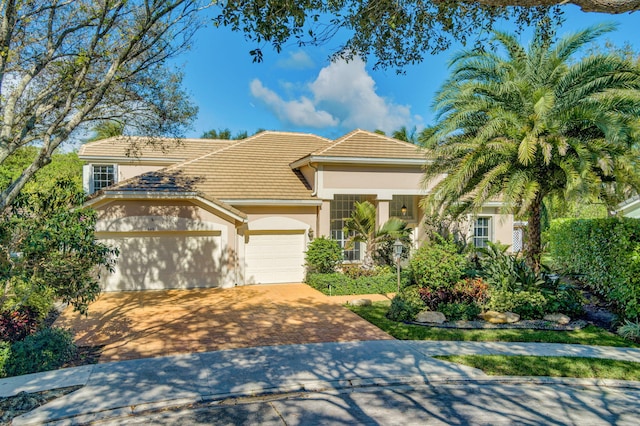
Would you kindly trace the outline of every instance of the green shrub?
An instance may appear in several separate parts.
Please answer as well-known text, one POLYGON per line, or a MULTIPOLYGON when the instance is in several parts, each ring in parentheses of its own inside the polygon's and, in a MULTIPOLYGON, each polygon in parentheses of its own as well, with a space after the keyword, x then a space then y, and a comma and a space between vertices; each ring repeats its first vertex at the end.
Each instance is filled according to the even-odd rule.
POLYGON ((636 341, 640 341, 640 322, 633 322, 626 320, 624 324, 617 329, 618 334, 627 339, 636 341))
POLYGON ((44 319, 53 308, 53 302, 55 298, 54 293, 52 289, 44 286, 33 285, 29 282, 21 280, 16 277, 12 281, 12 286, 13 294, 5 300, 5 302, 0 309, 5 311, 9 310, 13 310, 17 307, 24 307, 29 309, 37 314, 38 319, 44 319))
POLYGON ((397 321, 413 321, 416 315, 426 307, 420 296, 420 289, 416 286, 409 286, 401 289, 400 293, 395 296, 392 300, 389 310, 386 315, 390 320, 397 321))
POLYGON ((460 280, 467 265, 464 255, 459 253, 456 245, 451 241, 440 238, 434 243, 424 245, 419 248, 410 260, 410 267, 412 271, 415 282, 420 287, 426 287, 434 289, 447 288, 452 286, 460 280))
POLYGON ((475 320, 481 312, 481 308, 475 303, 464 303, 454 302, 452 303, 442 303, 437 306, 437 311, 438 311, 445 315, 448 321, 469 320, 475 320))
POLYGON ((481 274, 493 289, 500 291, 515 292, 524 290, 529 291, 536 291, 541 285, 545 284, 545 278, 537 274, 527 265, 523 259, 511 254, 507 253, 508 246, 489 242, 487 247, 478 250, 480 255, 479 260, 481 268, 481 274))
POLYGON ((373 268, 364 268, 361 264, 355 263, 349 263, 339 266, 342 273, 349 277, 353 279, 357 279, 361 277, 371 277, 380 275, 385 274, 394 273, 396 269, 393 269, 387 266, 376 266, 373 268))
POLYGON ((576 275, 594 291, 613 304, 618 314, 623 318, 633 320, 640 320, 640 220, 629 218, 608 218, 606 219, 593 219, 559 220, 553 221, 549 233, 549 252, 556 266, 568 273, 576 275))
MULTIPOLYGON (((345 295, 368 294, 383 294, 397 292, 397 275, 394 273, 383 273, 373 276, 368 276, 364 275, 354 279, 340 273, 335 273, 331 274, 312 274, 307 276, 307 284, 327 295, 345 295)), ((405 286, 409 284, 408 274, 404 273, 401 276, 402 285, 405 286)))
POLYGON ((77 351, 72 335, 69 331, 57 328, 46 328, 32 335, 28 336, 23 340, 12 345, 9 358, 5 364, 5 368, 7 376, 14 376, 51 370, 59 368, 74 357, 77 351))
POLYGON ((584 307, 585 300, 580 290, 574 286, 570 284, 558 281, 556 282, 548 282, 542 289, 542 293, 548 302, 545 308, 545 313, 562 313, 572 317, 581 316, 584 312, 584 307))
POLYGON ((337 267, 343 260, 343 253, 342 249, 337 241, 323 237, 313 239, 309 245, 306 252, 305 259, 308 274, 318 273, 327 274, 335 272, 337 267))
POLYGON ((6 371, 5 367, 10 355, 11 351, 11 346, 9 342, 0 341, 0 378, 6 377, 6 371))
POLYGON ((541 292, 537 291, 530 292, 530 291, 513 292, 507 291, 493 291, 491 295, 490 299, 486 306, 490 310, 494 310, 500 312, 513 312, 519 315, 523 319, 541 319, 546 313, 547 300, 541 292))

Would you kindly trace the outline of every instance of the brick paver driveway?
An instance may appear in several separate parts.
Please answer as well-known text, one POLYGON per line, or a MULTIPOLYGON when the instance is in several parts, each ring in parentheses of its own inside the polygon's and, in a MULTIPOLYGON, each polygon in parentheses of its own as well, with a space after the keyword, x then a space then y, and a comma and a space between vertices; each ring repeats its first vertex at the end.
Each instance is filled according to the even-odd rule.
POLYGON ((255 346, 361 340, 384 340, 393 338, 306 284, 285 284, 281 285, 246 286, 229 289, 205 289, 104 293, 90 306, 88 318, 66 310, 56 322, 57 326, 71 328, 75 333, 77 343, 82 346, 104 345, 101 362, 255 346))

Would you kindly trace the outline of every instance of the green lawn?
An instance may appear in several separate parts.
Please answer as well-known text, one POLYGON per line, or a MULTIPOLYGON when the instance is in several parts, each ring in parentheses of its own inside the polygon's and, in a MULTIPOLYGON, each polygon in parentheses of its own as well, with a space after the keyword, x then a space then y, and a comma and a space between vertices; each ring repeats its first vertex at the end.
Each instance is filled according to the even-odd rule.
POLYGON ((501 355, 452 355, 450 356, 436 356, 436 358, 469 366, 483 370, 486 374, 494 376, 538 376, 561 377, 588 378, 627 380, 640 381, 640 363, 603 359, 568 357, 507 356, 501 355))
POLYGON ((463 341, 487 341, 528 342, 563 343, 623 347, 640 347, 632 342, 612 333, 594 326, 588 326, 583 329, 574 331, 553 331, 522 329, 500 329, 478 330, 446 329, 407 324, 389 320, 385 316, 390 302, 385 301, 376 303, 368 307, 349 307, 352 311, 391 335, 397 339, 404 340, 440 340, 463 341))

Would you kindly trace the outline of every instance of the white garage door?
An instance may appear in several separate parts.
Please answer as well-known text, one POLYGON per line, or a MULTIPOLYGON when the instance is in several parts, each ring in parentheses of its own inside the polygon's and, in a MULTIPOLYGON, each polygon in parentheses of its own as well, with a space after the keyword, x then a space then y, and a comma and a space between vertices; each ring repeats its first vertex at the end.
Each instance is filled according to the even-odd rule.
POLYGON ((221 243, 220 232, 207 232, 165 232, 161 233, 153 232, 125 233, 118 235, 111 234, 98 236, 103 242, 119 248, 120 252, 118 258, 115 272, 111 274, 104 274, 101 280, 103 289, 107 291, 210 287, 220 286, 220 263, 221 243))
POLYGON ((245 246, 245 283, 252 284, 302 282, 304 275, 305 230, 297 231, 253 231, 249 236, 245 246))

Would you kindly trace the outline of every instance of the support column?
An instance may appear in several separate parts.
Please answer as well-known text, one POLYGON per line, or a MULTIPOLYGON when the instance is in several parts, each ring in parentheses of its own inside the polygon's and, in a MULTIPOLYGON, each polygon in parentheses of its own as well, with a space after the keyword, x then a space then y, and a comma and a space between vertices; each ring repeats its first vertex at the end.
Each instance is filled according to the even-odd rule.
POLYGON ((377 228, 380 228, 389 218, 390 200, 377 200, 377 212, 376 216, 377 228))

